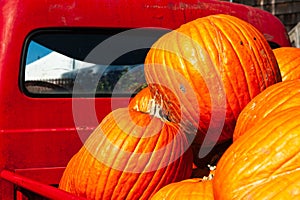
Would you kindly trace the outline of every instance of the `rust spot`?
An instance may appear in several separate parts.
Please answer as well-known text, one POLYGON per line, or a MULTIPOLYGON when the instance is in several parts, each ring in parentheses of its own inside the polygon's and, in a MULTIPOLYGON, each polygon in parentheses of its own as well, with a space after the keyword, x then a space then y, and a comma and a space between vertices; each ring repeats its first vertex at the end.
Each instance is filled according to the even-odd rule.
POLYGON ((161 20, 165 17, 161 14, 156 14, 158 15, 152 16, 157 19, 161 20))
POLYGON ((243 45, 243 43, 244 42, 240 41, 240 45, 243 45))
POLYGON ((166 5, 150 4, 146 4, 144 7, 148 9, 160 9, 181 10, 203 10, 207 9, 210 5, 210 3, 202 3, 204 2, 196 3, 188 3, 180 2, 178 3, 169 3, 166 5))
POLYGON ((264 33, 263 36, 264 34, 265 39, 269 41, 273 40, 274 36, 264 33))

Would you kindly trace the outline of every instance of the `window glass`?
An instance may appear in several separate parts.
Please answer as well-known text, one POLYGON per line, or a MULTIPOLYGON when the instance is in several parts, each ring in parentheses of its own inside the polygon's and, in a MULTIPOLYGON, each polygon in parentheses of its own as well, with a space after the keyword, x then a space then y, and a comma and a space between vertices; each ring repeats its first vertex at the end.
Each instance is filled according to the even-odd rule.
POLYGON ((114 29, 94 30, 82 30, 50 30, 38 31, 30 35, 25 46, 25 51, 22 81, 22 87, 25 93, 30 96, 56 96, 54 97, 77 96, 110 96, 114 95, 127 96, 137 92, 141 89, 146 86, 143 68, 143 64, 146 54, 153 43, 168 30, 155 29, 125 30, 114 29))

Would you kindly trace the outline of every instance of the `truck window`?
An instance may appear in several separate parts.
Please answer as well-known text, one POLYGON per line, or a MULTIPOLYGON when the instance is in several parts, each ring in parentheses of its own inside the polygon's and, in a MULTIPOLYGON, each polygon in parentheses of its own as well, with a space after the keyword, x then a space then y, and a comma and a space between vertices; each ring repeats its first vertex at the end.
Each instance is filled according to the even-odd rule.
POLYGON ((28 96, 35 97, 47 96, 58 97, 63 97, 82 96, 93 97, 129 96, 137 92, 146 86, 143 68, 144 59, 150 47, 157 39, 168 31, 164 29, 105 29, 101 30, 80 29, 76 30, 41 30, 34 32, 28 36, 24 46, 24 58, 22 68, 21 88, 28 96))

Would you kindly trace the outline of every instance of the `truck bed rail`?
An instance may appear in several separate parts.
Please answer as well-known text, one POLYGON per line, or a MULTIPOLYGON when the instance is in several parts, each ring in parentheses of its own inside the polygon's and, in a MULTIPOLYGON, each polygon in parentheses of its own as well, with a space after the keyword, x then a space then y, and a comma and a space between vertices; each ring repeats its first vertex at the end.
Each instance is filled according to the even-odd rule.
POLYGON ((0 174, 0 177, 10 182, 19 187, 23 188, 47 198, 57 200, 67 200, 65 199, 72 200, 86 200, 86 198, 79 197, 75 196, 72 194, 52 186, 48 185, 42 183, 17 174, 13 172, 6 170, 2 170, 0 174))

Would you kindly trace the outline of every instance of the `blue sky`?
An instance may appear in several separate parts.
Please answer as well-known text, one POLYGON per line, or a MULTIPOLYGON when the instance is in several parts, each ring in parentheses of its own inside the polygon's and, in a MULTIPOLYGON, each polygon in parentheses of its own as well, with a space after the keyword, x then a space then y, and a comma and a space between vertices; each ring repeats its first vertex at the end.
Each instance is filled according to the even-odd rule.
POLYGON ((34 42, 31 42, 29 46, 27 55, 26 64, 28 64, 42 57, 43 57, 53 51, 51 51, 51 50, 44 47, 34 42))

